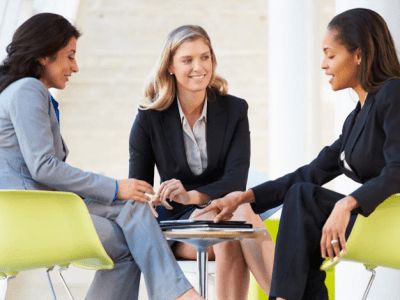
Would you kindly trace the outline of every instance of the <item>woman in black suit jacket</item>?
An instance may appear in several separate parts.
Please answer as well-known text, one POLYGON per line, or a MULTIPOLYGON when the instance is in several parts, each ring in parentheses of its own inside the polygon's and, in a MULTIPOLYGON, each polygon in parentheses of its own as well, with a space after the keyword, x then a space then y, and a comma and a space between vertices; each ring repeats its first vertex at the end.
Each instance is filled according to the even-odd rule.
POLYGON ((323 149, 315 160, 294 172, 273 181, 266 182, 248 191, 232 193, 217 201, 205 209, 205 213, 212 210, 220 214, 214 219, 217 221, 232 213, 240 203, 252 203, 253 211, 260 213, 272 207, 284 203, 277 243, 270 299, 328 299, 327 291, 324 285, 325 272, 318 270, 326 255, 333 259, 334 255, 340 257, 340 249, 346 250, 346 239, 351 229, 357 214, 368 216, 383 201, 391 195, 400 192, 400 67, 393 41, 385 22, 377 13, 367 9, 353 9, 338 15, 331 21, 323 41, 324 60, 321 67, 331 76, 330 83, 334 91, 351 87, 358 95, 359 101, 355 109, 346 119, 341 136, 330 146, 323 149), (363 185, 347 196, 320 187, 340 174, 344 174, 363 185))
MULTIPOLYGON (((227 94, 227 82, 215 74, 216 60, 208 34, 200 26, 182 26, 170 32, 161 56, 145 89, 145 100, 138 112, 130 136, 130 166, 129 177, 144 180, 154 185, 154 168, 156 164, 162 183, 152 204, 159 205, 155 212, 159 220, 174 219, 189 219, 196 208, 203 208, 213 201, 235 190, 245 190, 250 160, 250 137, 247 113, 248 107, 246 101, 227 94)), ((274 251, 273 242, 269 236, 249 241, 223 243, 213 247, 209 254, 212 260, 215 254, 216 266, 216 289, 218 299, 243 299, 247 297, 249 281, 249 270, 253 273, 262 288, 269 293, 274 251)), ((252 211, 250 205, 246 204, 235 213, 235 217, 252 223, 254 227, 265 227, 260 217, 252 211)), ((177 243, 172 246, 176 257, 196 259, 196 252, 191 245, 177 243)), ((211 214, 204 218, 213 219, 211 214)))

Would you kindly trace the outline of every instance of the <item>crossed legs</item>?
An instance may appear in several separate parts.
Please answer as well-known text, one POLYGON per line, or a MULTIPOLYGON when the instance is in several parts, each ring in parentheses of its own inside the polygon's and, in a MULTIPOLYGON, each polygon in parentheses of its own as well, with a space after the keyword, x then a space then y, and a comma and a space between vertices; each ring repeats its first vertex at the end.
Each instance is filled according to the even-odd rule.
POLYGON ((86 199, 85 201, 92 216, 93 222, 105 249, 114 262, 116 268, 109 270, 97 271, 93 282, 87 295, 87 299, 137 299, 140 279, 140 274, 143 273, 145 280, 149 299, 165 300, 180 299, 203 299, 195 292, 178 265, 150 209, 149 205, 133 201, 121 201, 109 206, 86 199))

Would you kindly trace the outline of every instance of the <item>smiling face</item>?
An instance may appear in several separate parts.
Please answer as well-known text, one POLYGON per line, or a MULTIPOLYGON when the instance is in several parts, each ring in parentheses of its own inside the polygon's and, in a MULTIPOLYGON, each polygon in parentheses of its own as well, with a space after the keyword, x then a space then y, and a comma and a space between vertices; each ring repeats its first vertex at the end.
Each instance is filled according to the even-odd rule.
POLYGON ((177 82, 178 93, 180 98, 183 95, 204 93, 204 95, 211 78, 213 70, 213 64, 209 46, 201 39, 196 39, 198 40, 184 42, 176 51, 171 64, 168 70, 170 73, 174 74, 177 82))
POLYGON ((55 58, 51 59, 50 57, 41 58, 39 61, 43 67, 43 75, 40 79, 47 88, 51 88, 64 89, 68 80, 71 75, 79 70, 75 59, 76 47, 76 38, 72 37, 67 45, 56 53, 55 58))
POLYGON ((325 70, 325 74, 332 76, 329 82, 331 85, 334 91, 340 90, 348 88, 352 88, 357 91, 360 87, 358 76, 360 66, 357 64, 361 63, 361 52, 359 48, 353 52, 349 52, 346 48, 337 38, 337 31, 333 29, 327 31, 322 44, 324 55, 324 57, 321 68, 325 70))

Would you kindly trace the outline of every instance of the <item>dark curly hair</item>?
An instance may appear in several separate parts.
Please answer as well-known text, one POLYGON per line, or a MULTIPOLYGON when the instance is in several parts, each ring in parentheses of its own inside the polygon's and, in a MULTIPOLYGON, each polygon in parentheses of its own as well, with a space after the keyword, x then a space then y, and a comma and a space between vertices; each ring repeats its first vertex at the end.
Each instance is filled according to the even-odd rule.
POLYGON ((358 78, 363 89, 368 92, 375 92, 388 80, 392 78, 400 78, 400 66, 393 40, 386 23, 382 17, 377 13, 371 10, 362 8, 356 8, 344 12, 334 17, 328 25, 328 29, 337 31, 336 39, 344 45, 350 53, 360 48, 362 57, 361 66, 358 78))
POLYGON ((0 66, 0 93, 10 84, 19 79, 26 77, 33 77, 39 79, 43 76, 43 69, 39 61, 40 58, 50 57, 50 59, 55 59, 58 51, 66 46, 72 37, 79 38, 81 34, 70 22, 63 17, 59 15, 51 13, 41 13, 33 16, 23 23, 16 31, 13 36, 12 42, 6 47, 7 57, 0 66))

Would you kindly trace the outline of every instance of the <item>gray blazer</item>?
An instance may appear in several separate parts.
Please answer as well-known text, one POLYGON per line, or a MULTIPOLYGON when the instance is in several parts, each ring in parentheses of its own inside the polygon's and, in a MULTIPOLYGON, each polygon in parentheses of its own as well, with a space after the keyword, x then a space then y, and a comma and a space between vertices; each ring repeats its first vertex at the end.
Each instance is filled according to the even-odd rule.
POLYGON ((61 136, 60 129, 51 100, 49 92, 40 80, 33 78, 23 78, 9 85, 0 95, 0 189, 54 190, 74 192, 84 198, 89 198, 107 204, 111 203, 115 193, 116 186, 115 179, 80 170, 65 163, 68 154, 68 150, 61 136))

